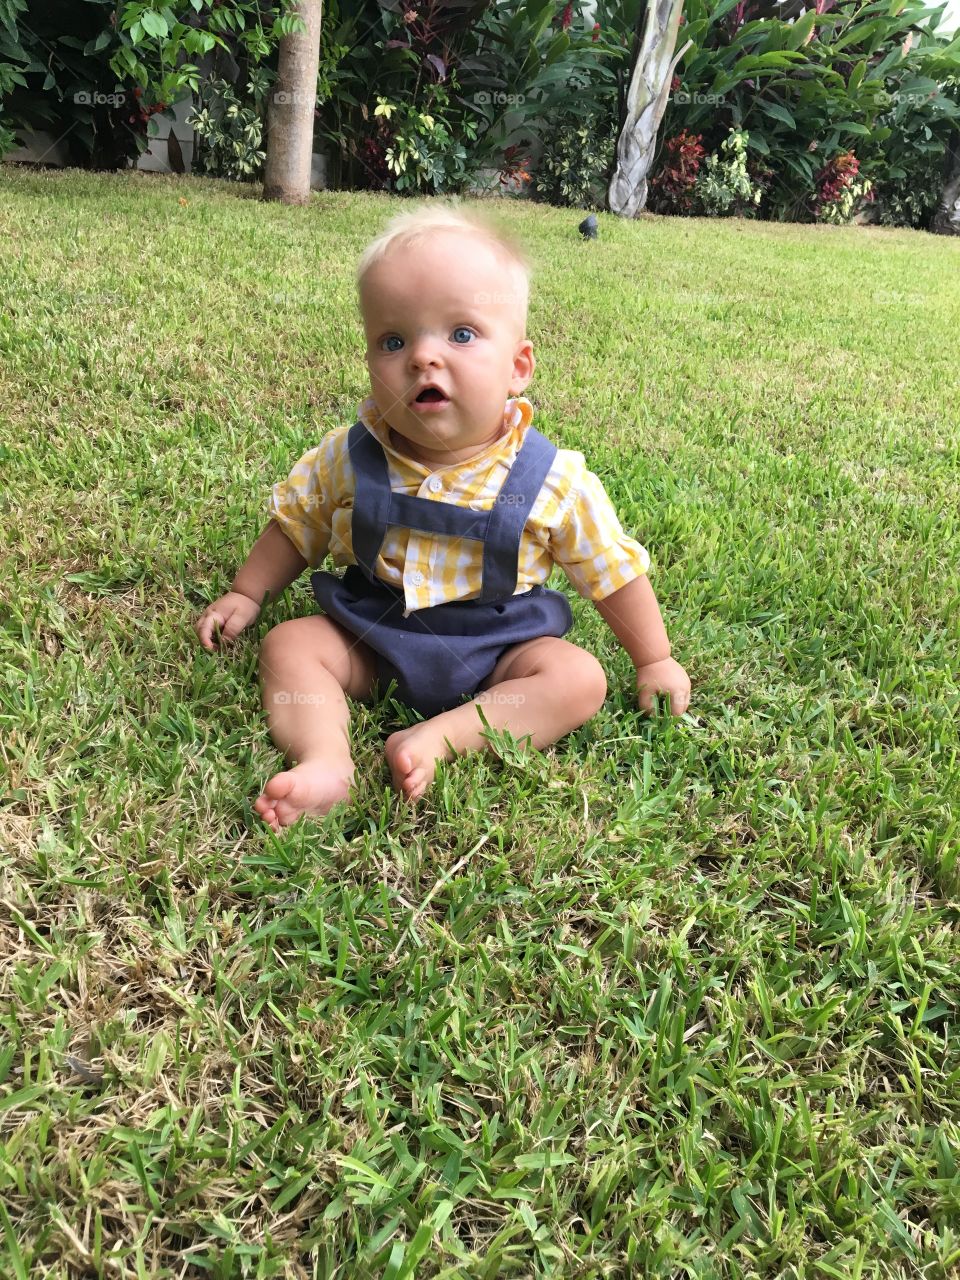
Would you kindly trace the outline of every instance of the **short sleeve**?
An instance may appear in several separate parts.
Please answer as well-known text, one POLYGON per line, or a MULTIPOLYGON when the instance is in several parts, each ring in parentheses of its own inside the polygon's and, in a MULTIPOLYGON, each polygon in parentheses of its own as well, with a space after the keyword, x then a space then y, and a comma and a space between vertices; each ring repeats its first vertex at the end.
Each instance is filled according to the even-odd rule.
POLYGON ((333 511, 341 504, 344 485, 345 428, 332 432, 318 445, 304 454, 294 466, 286 479, 273 486, 269 503, 269 513, 311 567, 319 567, 327 553, 330 545, 333 511))
POLYGON ((557 523, 550 531, 549 548, 552 558, 563 570, 579 594, 594 601, 602 600, 649 570, 650 559, 647 549, 624 532, 611 501, 598 477, 586 469, 582 455, 570 452, 569 489, 559 507, 557 523))

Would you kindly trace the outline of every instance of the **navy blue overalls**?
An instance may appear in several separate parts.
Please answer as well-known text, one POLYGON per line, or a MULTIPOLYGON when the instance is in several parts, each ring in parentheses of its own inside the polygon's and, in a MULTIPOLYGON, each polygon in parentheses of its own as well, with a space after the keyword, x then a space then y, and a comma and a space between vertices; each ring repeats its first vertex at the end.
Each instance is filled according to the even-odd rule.
POLYGON ((386 457, 380 444, 361 421, 348 432, 348 444, 355 480, 351 535, 356 564, 348 567, 343 577, 321 570, 311 575, 312 589, 323 611, 370 647, 377 656, 377 679, 382 693, 393 679, 397 681, 396 698, 428 718, 461 703, 465 695, 474 695, 507 648, 540 636, 562 637, 572 626, 572 612, 565 595, 538 585, 515 596, 522 530, 555 457, 557 448, 534 428, 528 426, 523 444, 490 510, 481 511, 391 491, 386 457), (375 577, 376 562, 388 526, 400 526, 423 532, 478 540, 483 543, 481 593, 476 599, 445 602, 404 615, 405 593, 375 577))

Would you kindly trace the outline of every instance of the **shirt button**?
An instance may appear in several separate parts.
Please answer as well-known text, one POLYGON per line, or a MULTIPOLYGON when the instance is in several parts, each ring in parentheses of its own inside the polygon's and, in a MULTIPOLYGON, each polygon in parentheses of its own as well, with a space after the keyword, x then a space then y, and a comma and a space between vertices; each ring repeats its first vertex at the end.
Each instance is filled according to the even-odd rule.
POLYGON ((436 476, 431 476, 428 482, 428 489, 433 493, 440 493, 443 487, 441 479, 436 476))
POLYGON ((415 586, 421 586, 425 580, 424 575, 419 569, 412 574, 412 581, 415 586))

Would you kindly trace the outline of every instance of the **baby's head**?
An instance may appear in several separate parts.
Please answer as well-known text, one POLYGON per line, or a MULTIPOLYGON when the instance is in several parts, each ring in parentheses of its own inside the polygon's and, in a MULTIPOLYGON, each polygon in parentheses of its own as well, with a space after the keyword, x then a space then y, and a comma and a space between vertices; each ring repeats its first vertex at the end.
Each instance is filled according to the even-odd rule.
POLYGON ((522 250, 504 227, 451 205, 433 204, 395 218, 362 254, 357 271, 358 300, 365 328, 372 395, 380 415, 417 456, 442 465, 480 451, 501 433, 506 399, 525 390, 536 368, 532 345, 525 336, 529 287, 529 266, 522 250), (440 392, 417 403, 418 393, 431 384, 440 392))

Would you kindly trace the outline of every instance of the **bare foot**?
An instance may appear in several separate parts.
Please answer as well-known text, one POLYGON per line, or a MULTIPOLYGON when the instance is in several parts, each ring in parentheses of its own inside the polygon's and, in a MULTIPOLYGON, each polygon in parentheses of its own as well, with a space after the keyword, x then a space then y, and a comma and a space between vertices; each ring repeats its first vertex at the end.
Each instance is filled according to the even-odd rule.
POLYGON ((323 816, 338 803, 347 799, 354 772, 352 761, 323 757, 302 761, 290 770, 279 772, 267 782, 261 795, 254 803, 254 808, 275 833, 297 821, 302 816, 323 816))
POLYGON ((446 744, 443 732, 433 728, 434 721, 429 720, 389 735, 385 744, 385 754, 392 773, 394 788, 408 799, 415 800, 422 796, 433 780, 437 761, 450 758, 450 751, 446 744))

